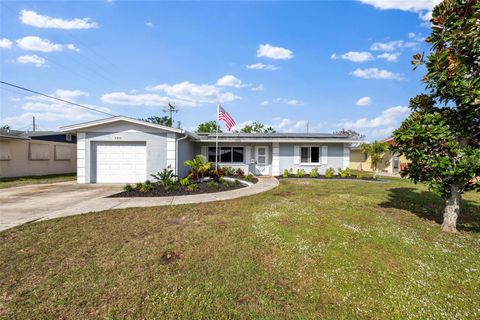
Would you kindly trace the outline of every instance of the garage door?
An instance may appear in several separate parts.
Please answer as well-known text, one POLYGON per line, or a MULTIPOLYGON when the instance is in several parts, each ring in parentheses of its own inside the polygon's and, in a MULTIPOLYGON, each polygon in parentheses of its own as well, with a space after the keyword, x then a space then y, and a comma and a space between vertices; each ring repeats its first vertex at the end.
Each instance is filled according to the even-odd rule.
POLYGON ((133 142, 101 142, 96 144, 96 183, 129 183, 142 182, 146 180, 146 146, 145 142, 141 143, 133 142))

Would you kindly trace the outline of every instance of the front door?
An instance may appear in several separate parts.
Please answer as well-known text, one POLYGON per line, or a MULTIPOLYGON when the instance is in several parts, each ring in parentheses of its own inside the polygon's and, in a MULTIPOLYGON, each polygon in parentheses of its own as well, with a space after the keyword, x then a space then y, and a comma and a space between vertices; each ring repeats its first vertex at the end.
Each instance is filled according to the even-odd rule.
POLYGON ((255 149, 255 157, 256 155, 255 161, 256 159, 255 168, 255 174, 258 175, 265 175, 269 174, 268 157, 268 147, 266 146, 256 146, 255 149))
POLYGON ((394 154, 393 153, 392 162, 392 173, 397 174, 399 171, 399 159, 398 155, 394 154))

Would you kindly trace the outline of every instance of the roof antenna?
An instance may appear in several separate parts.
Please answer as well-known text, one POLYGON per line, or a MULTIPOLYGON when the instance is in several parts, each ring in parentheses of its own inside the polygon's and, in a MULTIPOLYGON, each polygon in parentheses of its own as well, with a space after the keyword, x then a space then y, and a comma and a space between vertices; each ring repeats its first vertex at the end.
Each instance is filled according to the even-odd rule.
POLYGON ((164 113, 169 113, 170 122, 173 127, 173 113, 175 113, 179 111, 178 109, 173 103, 169 102, 167 103, 168 107, 164 109, 163 110, 164 113))

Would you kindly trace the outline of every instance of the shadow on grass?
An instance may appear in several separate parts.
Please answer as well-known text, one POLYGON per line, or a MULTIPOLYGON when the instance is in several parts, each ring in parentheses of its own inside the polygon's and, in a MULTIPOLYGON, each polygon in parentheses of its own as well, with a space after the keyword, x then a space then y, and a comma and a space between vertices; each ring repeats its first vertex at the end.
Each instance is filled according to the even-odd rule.
MULTIPOLYGON (((403 188, 395 188, 389 189, 388 200, 379 204, 380 207, 385 208, 394 208, 409 211, 422 218, 441 224, 443 220, 443 212, 445 204, 444 200, 431 192, 425 191, 418 191, 418 189, 405 187, 403 188)), ((461 210, 457 222, 457 228, 459 231, 480 232, 480 207, 472 201, 462 200, 461 203, 461 210)))

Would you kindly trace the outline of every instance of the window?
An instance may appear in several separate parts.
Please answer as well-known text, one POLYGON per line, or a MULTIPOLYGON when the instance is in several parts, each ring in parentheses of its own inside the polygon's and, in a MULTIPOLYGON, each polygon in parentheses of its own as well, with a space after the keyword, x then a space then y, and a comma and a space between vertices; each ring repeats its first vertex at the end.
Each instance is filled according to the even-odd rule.
POLYGON ((301 147, 301 163, 320 163, 320 147, 301 147))
POLYGON ((66 141, 72 141, 72 134, 66 134, 66 141))
MULTIPOLYGON (((219 162, 226 163, 240 163, 244 162, 244 147, 219 147, 218 152, 218 156, 219 162)), ((208 161, 211 162, 215 162, 215 147, 209 147, 208 150, 208 161)))

